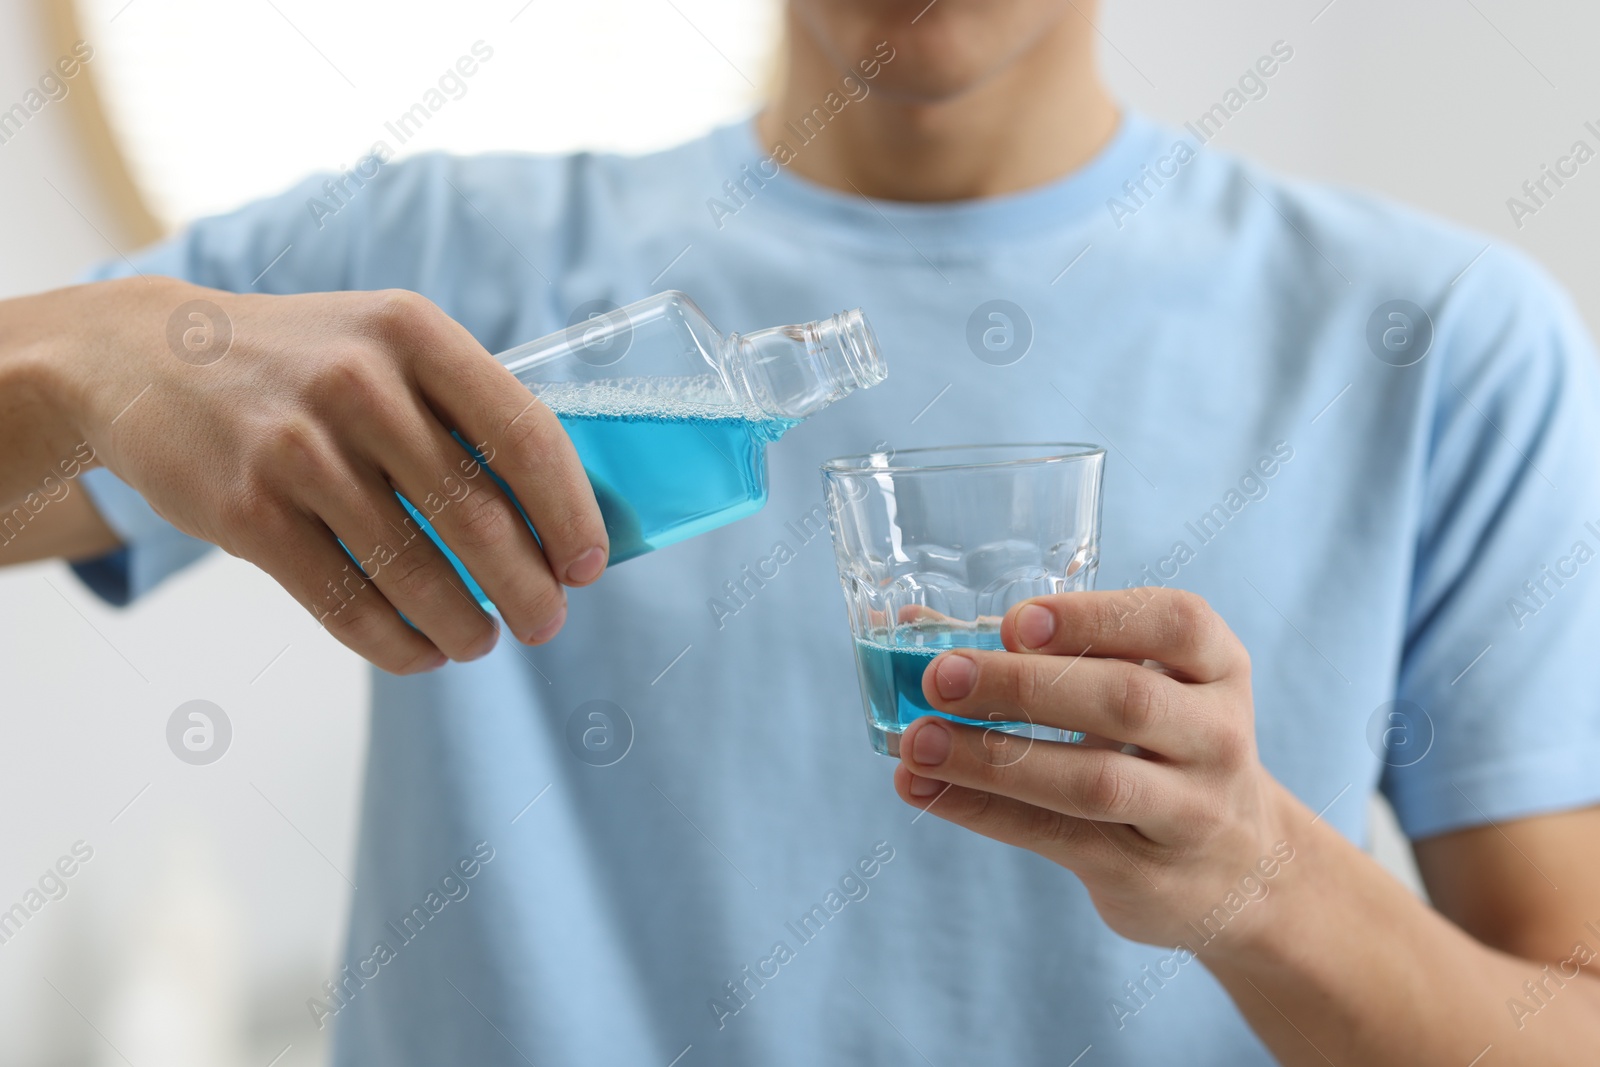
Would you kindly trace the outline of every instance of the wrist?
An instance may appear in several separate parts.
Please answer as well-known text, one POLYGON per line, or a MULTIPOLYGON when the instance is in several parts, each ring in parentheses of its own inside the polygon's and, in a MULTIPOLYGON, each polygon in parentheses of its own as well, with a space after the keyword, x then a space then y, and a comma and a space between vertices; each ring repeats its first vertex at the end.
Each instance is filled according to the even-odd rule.
POLYGON ((110 448, 112 427, 130 404, 162 375, 164 361, 173 358, 168 350, 167 321, 172 312, 200 290, 183 280, 159 276, 141 276, 87 284, 49 294, 58 298, 57 323, 46 341, 51 390, 76 441, 89 441, 102 450, 110 448))
MULTIPOLYGON (((1291 961, 1307 942, 1323 911, 1322 896, 1327 886, 1327 872, 1321 869, 1326 850, 1323 834, 1338 833, 1319 821, 1291 793, 1263 770, 1263 802, 1265 806, 1261 853, 1238 886, 1244 902, 1237 915, 1214 937, 1207 937, 1218 924, 1201 922, 1196 928, 1197 936, 1208 938, 1197 956, 1220 978, 1224 971, 1248 973, 1271 971, 1291 961)), ((1233 899, 1224 908, 1232 915, 1233 899)))

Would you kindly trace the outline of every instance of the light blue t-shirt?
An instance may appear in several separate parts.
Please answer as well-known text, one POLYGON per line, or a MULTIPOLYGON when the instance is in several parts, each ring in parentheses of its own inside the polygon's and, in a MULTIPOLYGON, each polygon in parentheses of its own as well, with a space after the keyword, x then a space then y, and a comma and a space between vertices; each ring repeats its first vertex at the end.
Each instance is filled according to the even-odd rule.
MULTIPOLYGON (((1363 839, 1367 795, 1381 788, 1412 837, 1600 802, 1600 697, 1589 673, 1600 630, 1600 391, 1593 348, 1573 308, 1543 273, 1507 249, 1365 197, 1282 180, 1133 116, 1089 165, 1050 186, 986 201, 930 205, 873 202, 772 172, 746 123, 650 157, 429 156, 387 166, 320 227, 307 199, 324 196, 321 177, 136 256, 138 267, 236 291, 410 288, 431 298, 494 352, 565 326, 580 304, 683 289, 725 330, 802 322, 861 305, 879 335, 891 375, 797 428, 771 449, 771 499, 760 515, 625 564, 570 597, 570 620, 555 642, 408 679, 376 674, 358 872, 341 993, 306 1010, 335 1028, 338 1064, 671 1064, 695 1065, 990 1064, 1123 1064, 1261 1064, 1271 1059, 1200 963, 1111 934, 1073 875, 1043 859, 917 813, 894 796, 890 762, 869 751, 842 601, 820 507, 819 461, 879 445, 1088 440, 1108 446, 1100 588, 1163 583, 1203 593, 1250 649, 1261 757, 1271 773, 1351 840, 1363 839), (607 767, 571 739, 609 707, 623 756, 607 767)), ((79 569, 108 600, 135 597, 200 552, 107 473, 95 472, 89 487, 128 548, 79 569)))

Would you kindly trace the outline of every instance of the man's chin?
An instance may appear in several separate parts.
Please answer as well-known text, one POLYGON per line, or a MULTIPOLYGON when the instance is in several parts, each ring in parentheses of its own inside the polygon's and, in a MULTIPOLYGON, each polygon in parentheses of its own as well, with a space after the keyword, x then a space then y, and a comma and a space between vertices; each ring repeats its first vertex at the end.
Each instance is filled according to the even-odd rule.
POLYGON ((894 62, 902 66, 887 65, 873 85, 872 92, 883 100, 905 105, 936 106, 954 101, 979 89, 1000 73, 1005 67, 991 68, 960 64, 913 64, 903 52, 894 62))
POLYGON ((900 103, 933 105, 949 102, 979 89, 1015 65, 1021 56, 1037 43, 1037 33, 1004 33, 979 21, 965 18, 949 18, 931 25, 919 26, 908 32, 901 28, 872 39, 869 52, 885 39, 894 50, 894 59, 884 64, 873 86, 874 91, 900 103))
POLYGON ((933 106, 953 101, 985 86, 1013 66, 1064 18, 1058 11, 1032 11, 1020 0, 1002 6, 1009 17, 998 19, 977 0, 931 4, 917 24, 908 26, 905 19, 887 17, 882 9, 869 4, 849 18, 839 17, 835 4, 843 0, 819 0, 819 10, 799 5, 791 9, 796 18, 795 31, 806 35, 825 61, 843 71, 853 68, 862 56, 883 55, 885 47, 892 49, 873 82, 873 92, 900 104, 933 106))

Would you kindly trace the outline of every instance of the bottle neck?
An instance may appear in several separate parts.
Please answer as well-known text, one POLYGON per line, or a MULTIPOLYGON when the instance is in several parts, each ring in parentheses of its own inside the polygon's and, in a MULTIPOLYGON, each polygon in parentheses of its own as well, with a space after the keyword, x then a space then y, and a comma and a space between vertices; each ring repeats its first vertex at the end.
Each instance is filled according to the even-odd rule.
POLYGON ((874 332, 859 308, 822 320, 761 330, 745 335, 729 334, 721 359, 725 379, 742 402, 768 420, 788 424, 803 420, 852 392, 878 384, 886 378, 887 371, 874 332))

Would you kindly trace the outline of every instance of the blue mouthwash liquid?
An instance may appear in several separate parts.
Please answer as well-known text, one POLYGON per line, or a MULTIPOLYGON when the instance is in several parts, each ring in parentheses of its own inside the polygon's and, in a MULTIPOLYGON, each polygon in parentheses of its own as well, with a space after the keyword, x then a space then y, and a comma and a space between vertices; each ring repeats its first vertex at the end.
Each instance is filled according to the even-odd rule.
MULTIPOLYGON (((765 447, 797 423, 785 420, 753 419, 730 407, 720 382, 710 375, 690 378, 619 379, 586 383, 564 382, 539 385, 538 396, 556 414, 574 444, 595 493, 610 540, 611 566, 760 511, 767 498, 765 447)), ((422 515, 402 498, 408 511, 449 560, 479 603, 491 609, 491 601, 422 515)), ((499 489, 510 495, 507 485, 489 471, 499 489)))
POLYGON ((923 694, 923 673, 937 655, 951 648, 1003 650, 998 620, 973 624, 953 624, 948 621, 906 623, 856 640, 856 660, 862 691, 866 698, 870 720, 877 729, 897 735, 917 719, 930 714, 962 724, 1044 739, 1076 742, 1083 740, 1083 734, 1049 727, 1040 727, 1025 721, 975 720, 949 714, 932 707, 923 694))

